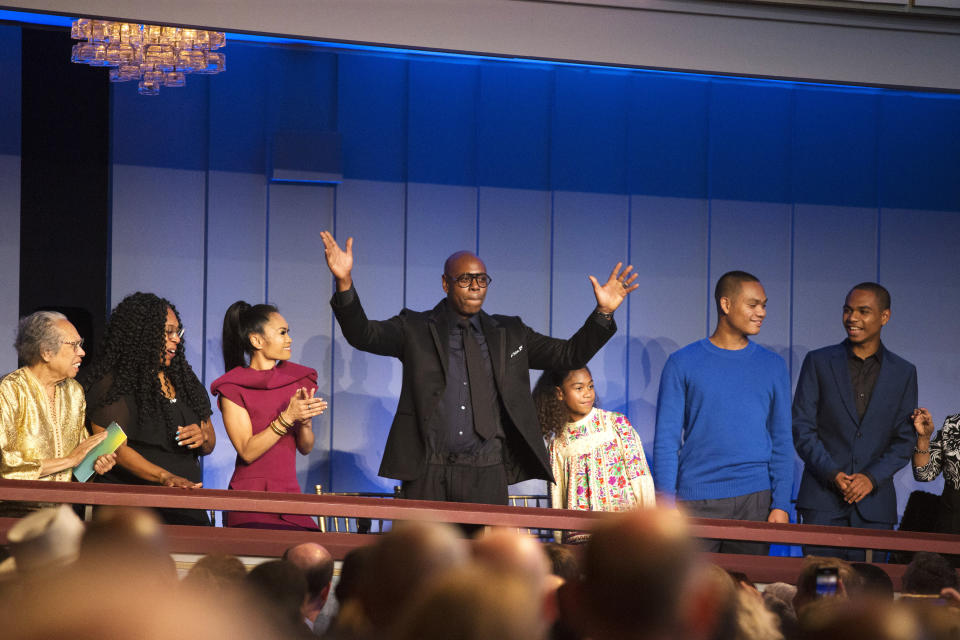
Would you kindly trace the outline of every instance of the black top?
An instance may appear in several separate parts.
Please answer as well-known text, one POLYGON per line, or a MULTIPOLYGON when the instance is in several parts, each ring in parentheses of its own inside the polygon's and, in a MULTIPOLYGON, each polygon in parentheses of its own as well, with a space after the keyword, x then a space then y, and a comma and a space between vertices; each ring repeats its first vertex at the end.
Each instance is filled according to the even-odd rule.
POLYGON ((854 398, 859 418, 862 420, 865 414, 882 365, 882 346, 873 354, 865 359, 861 359, 853 353, 851 343, 845 339, 844 344, 847 354, 847 362, 854 393, 854 398))
MULTIPOLYGON (((98 408, 86 415, 90 422, 106 428, 114 420, 127 434, 127 444, 147 460, 171 473, 185 478, 193 482, 202 482, 202 469, 200 465, 198 450, 178 446, 175 436, 177 427, 198 424, 202 421, 185 402, 165 401, 161 406, 165 415, 139 415, 135 398, 131 395, 122 395, 113 403, 98 408)), ((123 484, 153 484, 116 465, 112 470, 102 476, 102 481, 123 484)), ((87 407, 96 406, 112 382, 108 376, 93 385, 87 395, 87 407)))

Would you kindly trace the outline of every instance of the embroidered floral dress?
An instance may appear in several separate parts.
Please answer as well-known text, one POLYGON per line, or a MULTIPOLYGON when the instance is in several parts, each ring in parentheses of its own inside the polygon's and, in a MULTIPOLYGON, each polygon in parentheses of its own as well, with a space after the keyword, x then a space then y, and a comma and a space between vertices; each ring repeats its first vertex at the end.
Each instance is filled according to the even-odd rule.
POLYGON ((622 511, 638 506, 646 507, 655 505, 653 480, 639 438, 624 414, 594 408, 583 420, 567 424, 563 432, 551 441, 549 450, 553 474, 556 482, 551 491, 551 507, 579 510, 622 511))
POLYGON ((938 532, 960 534, 960 413, 946 417, 941 429, 930 443, 929 463, 921 467, 913 467, 914 478, 919 481, 933 481, 943 472, 944 486, 940 501, 940 511, 938 515, 938 532))

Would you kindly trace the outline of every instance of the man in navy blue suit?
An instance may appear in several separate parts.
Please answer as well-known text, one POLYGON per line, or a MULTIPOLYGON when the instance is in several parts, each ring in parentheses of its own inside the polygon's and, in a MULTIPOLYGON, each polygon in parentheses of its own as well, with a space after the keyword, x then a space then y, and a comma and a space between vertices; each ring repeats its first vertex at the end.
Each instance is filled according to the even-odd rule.
MULTIPOLYGON (((917 404, 917 376, 915 366, 885 348, 881 341, 881 329, 890 319, 890 294, 884 287, 875 283, 863 283, 855 286, 847 295, 843 309, 843 323, 848 337, 843 343, 809 352, 804 361, 793 402, 793 431, 795 446, 805 465, 798 496, 798 511, 803 523, 881 529, 891 529, 897 520, 897 505, 892 476, 906 464, 912 455, 915 439, 910 416, 917 404)), ((864 550, 818 548, 804 548, 805 554, 813 552, 859 562, 864 558, 864 550)))

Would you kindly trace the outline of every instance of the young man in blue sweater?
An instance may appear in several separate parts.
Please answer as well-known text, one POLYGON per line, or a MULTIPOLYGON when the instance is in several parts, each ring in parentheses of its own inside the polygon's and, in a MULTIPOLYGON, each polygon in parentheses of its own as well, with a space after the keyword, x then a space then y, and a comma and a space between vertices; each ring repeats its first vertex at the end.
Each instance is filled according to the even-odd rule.
MULTIPOLYGON (((759 332, 766 314, 767 294, 757 278, 741 270, 725 273, 716 284, 715 295, 719 318, 715 332, 707 339, 697 341, 671 354, 661 375, 654 447, 654 478, 659 490, 673 495, 692 517, 718 518, 789 523, 788 512, 792 491, 794 456, 791 429, 791 404, 790 383, 786 364, 780 356, 749 340, 759 332)), ((769 553, 765 543, 707 540, 707 551, 760 554, 769 553)))

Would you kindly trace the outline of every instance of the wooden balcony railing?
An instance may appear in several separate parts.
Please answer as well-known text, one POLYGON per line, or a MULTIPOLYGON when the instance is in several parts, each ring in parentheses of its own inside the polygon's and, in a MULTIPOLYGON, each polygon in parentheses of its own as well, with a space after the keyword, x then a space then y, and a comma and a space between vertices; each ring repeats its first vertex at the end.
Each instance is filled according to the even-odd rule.
MULTIPOLYGON (((611 514, 530 507, 514 507, 363 497, 215 490, 205 489, 187 490, 148 486, 0 480, 0 500, 104 505, 207 509, 218 511, 245 511, 390 520, 426 520, 440 522, 503 526, 525 529, 589 530, 595 522, 611 514)), ((692 519, 692 531, 697 537, 768 542, 789 545, 815 545, 900 551, 925 551, 960 554, 960 536, 833 527, 706 519, 692 519)), ((310 540, 325 545, 338 560, 352 548, 372 543, 376 535, 176 526, 168 524, 165 528, 172 553, 204 554, 216 551, 235 555, 277 557, 291 545, 310 540)), ((767 557, 711 554, 711 560, 725 568, 742 570, 757 582, 794 581, 799 572, 800 558, 767 557)), ((904 566, 881 565, 898 585, 904 566)), ((6 542, 6 532, 15 520, 0 517, 0 541, 6 542)))

